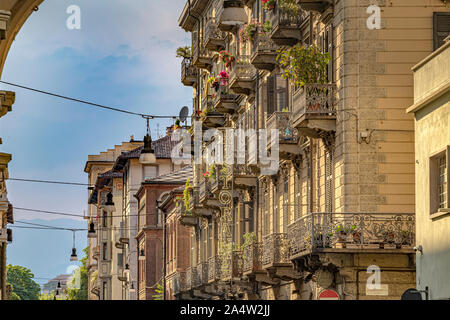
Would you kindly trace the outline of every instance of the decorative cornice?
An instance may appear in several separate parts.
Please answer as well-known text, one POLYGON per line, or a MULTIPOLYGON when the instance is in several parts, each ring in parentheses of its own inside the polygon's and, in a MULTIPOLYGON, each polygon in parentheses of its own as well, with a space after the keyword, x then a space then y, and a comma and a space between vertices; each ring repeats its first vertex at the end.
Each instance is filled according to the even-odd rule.
POLYGON ((12 105, 14 104, 15 100, 15 92, 7 91, 0 91, 0 117, 4 116, 8 112, 12 111, 12 105))
POLYGON ((10 11, 0 10, 0 40, 2 40, 6 39, 6 33, 8 29, 9 23, 11 17, 11 13, 10 11))

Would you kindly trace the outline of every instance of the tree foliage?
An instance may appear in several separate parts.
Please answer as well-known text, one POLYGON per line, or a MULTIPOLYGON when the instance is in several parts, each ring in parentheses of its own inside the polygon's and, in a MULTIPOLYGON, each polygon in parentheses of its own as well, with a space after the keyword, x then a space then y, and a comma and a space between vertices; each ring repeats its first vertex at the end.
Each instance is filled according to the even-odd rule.
POLYGON ((156 286, 155 293, 153 296, 153 300, 163 300, 164 298, 164 290, 161 284, 158 283, 156 286))
POLYGON ((286 79, 288 79, 295 85, 301 87, 309 83, 318 83, 323 84, 327 82, 327 76, 326 72, 330 58, 328 53, 322 53, 318 47, 314 46, 303 46, 298 44, 279 53, 277 60, 283 70, 282 76, 286 79))
POLYGON ((11 289, 10 300, 39 300, 40 285, 33 280, 34 276, 30 269, 20 266, 7 265, 7 284, 11 285, 11 289))

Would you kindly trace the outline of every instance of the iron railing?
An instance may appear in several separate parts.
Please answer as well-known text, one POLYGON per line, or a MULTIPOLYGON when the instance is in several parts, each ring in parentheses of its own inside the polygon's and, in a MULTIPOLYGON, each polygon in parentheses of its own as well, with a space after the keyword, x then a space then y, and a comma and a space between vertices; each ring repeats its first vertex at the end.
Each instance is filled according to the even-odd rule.
POLYGON ((192 63, 192 59, 190 58, 183 58, 181 66, 181 80, 183 83, 190 79, 192 80, 189 82, 195 81, 195 79, 197 75, 197 69, 192 63))
POLYGON ((220 256, 213 256, 208 259, 208 281, 211 282, 215 281, 220 280, 221 276, 221 261, 220 256))
POLYGON ((210 17, 206 23, 205 28, 204 26, 203 46, 207 46, 208 42, 211 40, 225 41, 226 34, 218 28, 217 18, 211 17, 210 17))
POLYGON ((412 213, 313 213, 300 218, 288 227, 288 233, 291 257, 297 255, 305 251, 317 249, 330 248, 365 249, 387 248, 398 249, 413 249, 415 242, 415 215, 412 213))
POLYGON ((259 27, 258 27, 255 35, 252 41, 252 58, 257 54, 272 54, 277 55, 277 51, 279 48, 270 38, 268 34, 259 27))
POLYGON ((243 273, 247 273, 252 272, 259 270, 262 270, 262 264, 261 266, 262 258, 262 245, 259 243, 251 243, 243 248, 243 273))
POLYGON ((267 120, 266 125, 266 129, 270 130, 273 129, 279 129, 279 143, 297 144, 299 138, 298 131, 293 125, 292 112, 274 112, 267 120))
POLYGON ((332 116, 336 114, 335 103, 335 86, 332 84, 306 84, 305 86, 296 90, 293 96, 293 120, 294 122, 299 118, 307 114, 322 115, 332 116))
POLYGON ((200 287, 202 285, 201 274, 201 268, 199 271, 199 266, 201 267, 201 263, 195 267, 192 267, 191 270, 191 285, 192 289, 200 287))
POLYGON ((277 264, 281 264, 290 263, 289 249, 288 242, 288 235, 285 233, 275 233, 263 237, 263 256, 262 263, 264 268, 270 267, 277 264))
POLYGON ((244 81, 251 81, 255 78, 256 74, 256 70, 251 63, 251 55, 242 55, 236 57, 236 61, 231 65, 230 72, 230 84, 235 80, 244 81))
POLYGON ((192 275, 192 267, 188 267, 185 272, 185 275, 186 291, 191 290, 193 288, 192 275))
POLYGON ((209 265, 208 262, 204 262, 200 264, 199 265, 197 271, 201 278, 201 284, 204 285, 208 283, 208 269, 209 265))
POLYGON ((272 28, 274 29, 279 26, 286 27, 298 28, 303 22, 306 16, 304 11, 299 8, 297 13, 295 10, 289 9, 280 6, 278 1, 273 10, 268 10, 269 19, 272 24, 272 28))

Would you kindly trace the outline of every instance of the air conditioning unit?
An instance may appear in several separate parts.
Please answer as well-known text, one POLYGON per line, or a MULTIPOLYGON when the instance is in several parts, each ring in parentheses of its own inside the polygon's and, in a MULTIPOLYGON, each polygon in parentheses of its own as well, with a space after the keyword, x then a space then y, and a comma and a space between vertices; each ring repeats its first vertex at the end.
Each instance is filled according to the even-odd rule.
POLYGON ((8 233, 6 228, 0 228, 0 242, 7 242, 8 238, 8 233))

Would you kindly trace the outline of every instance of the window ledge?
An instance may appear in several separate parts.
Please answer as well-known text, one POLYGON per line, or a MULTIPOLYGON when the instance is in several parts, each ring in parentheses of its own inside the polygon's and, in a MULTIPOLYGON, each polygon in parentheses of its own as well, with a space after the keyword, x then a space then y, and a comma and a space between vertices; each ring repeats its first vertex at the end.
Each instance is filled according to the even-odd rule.
POLYGON ((435 213, 430 215, 430 219, 432 220, 436 220, 444 217, 445 216, 450 215, 450 208, 442 208, 438 210, 439 211, 435 213))

